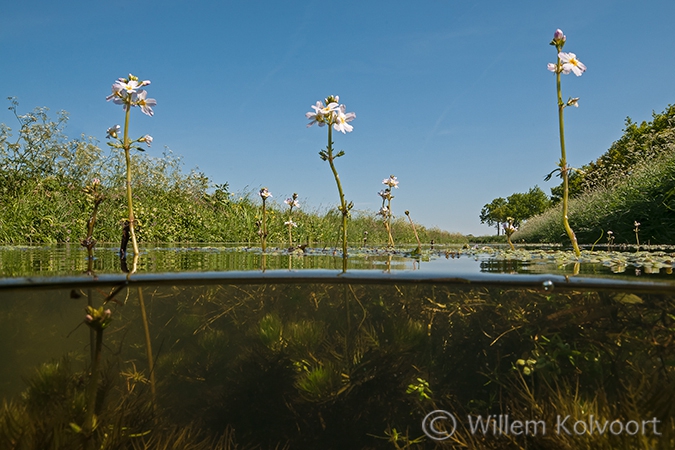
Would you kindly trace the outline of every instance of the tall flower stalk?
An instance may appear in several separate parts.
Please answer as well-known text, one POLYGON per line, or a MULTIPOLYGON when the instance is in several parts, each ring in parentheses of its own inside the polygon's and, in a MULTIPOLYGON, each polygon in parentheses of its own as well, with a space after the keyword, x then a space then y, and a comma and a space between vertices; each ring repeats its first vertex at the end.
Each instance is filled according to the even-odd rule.
POLYGON ((297 193, 294 193, 292 197, 288 198, 284 201, 289 207, 289 220, 284 223, 288 227, 289 245, 289 249, 294 247, 293 246, 292 229, 298 225, 292 220, 292 216, 293 208, 299 208, 298 195, 297 193))
MULTIPOLYGON (((112 93, 105 99, 108 101, 112 100, 114 104, 122 105, 125 111, 123 135, 119 138, 120 126, 116 125, 107 130, 107 138, 114 139, 107 145, 124 150, 126 166, 126 190, 128 210, 128 227, 135 255, 139 253, 135 231, 136 223, 134 214, 131 182, 132 178, 131 171, 131 161, 130 150, 135 149, 145 151, 138 144, 145 143, 149 148, 153 139, 150 135, 144 135, 132 141, 129 137, 129 122, 131 107, 139 106, 143 113, 152 117, 154 113, 152 109, 157 103, 155 99, 147 98, 147 92, 141 88, 150 84, 150 80, 139 81, 138 77, 129 74, 128 78, 120 78, 112 84, 112 93)), ((126 252, 126 243, 129 239, 123 238, 120 252, 122 257, 126 252)))
POLYGON ((579 98, 569 98, 567 102, 563 102, 562 98, 561 83, 561 74, 568 74, 571 72, 580 77, 587 67, 577 59, 575 54, 562 52, 564 46, 566 41, 566 37, 560 29, 557 29, 550 44, 556 47, 557 53, 557 63, 548 63, 548 70, 556 74, 557 100, 558 108, 561 157, 558 170, 563 181, 563 225, 568 236, 571 241, 576 257, 581 255, 576 236, 569 223, 568 217, 569 199, 569 172, 571 168, 567 166, 564 127, 564 116, 563 112, 565 107, 570 106, 578 107, 578 102, 579 98))
POLYGON ((342 216, 342 243, 343 257, 347 257, 347 223, 350 212, 353 206, 353 202, 346 202, 339 176, 334 164, 335 159, 346 154, 341 150, 334 154, 332 136, 332 130, 334 129, 345 134, 352 131, 353 127, 349 124, 356 116, 354 112, 346 113, 346 106, 339 103, 339 96, 330 96, 325 99, 323 104, 319 101, 310 107, 315 111, 306 113, 306 117, 311 120, 307 126, 309 127, 316 123, 320 126, 328 125, 328 141, 326 149, 319 152, 321 159, 329 162, 330 167, 336 182, 340 199, 340 205, 338 208, 342 216))
POLYGON ((259 224, 259 228, 258 233, 261 238, 261 243, 262 251, 265 252, 266 250, 266 240, 268 235, 266 219, 266 199, 273 196, 266 187, 260 188, 259 194, 262 200, 262 215, 261 220, 259 224))
POLYGON ((416 239, 418 244, 417 249, 411 253, 413 254, 411 255, 421 255, 421 242, 414 223, 411 218, 408 210, 406 210, 405 213, 409 220, 416 239))
POLYGON ((391 221, 393 216, 391 206, 391 201, 394 197, 391 193, 393 188, 398 188, 398 180, 394 175, 390 175, 390 177, 382 181, 382 184, 387 185, 386 189, 380 191, 378 194, 382 199, 382 206, 378 214, 383 216, 384 224, 388 234, 388 248, 394 248, 394 242, 392 232, 391 221))

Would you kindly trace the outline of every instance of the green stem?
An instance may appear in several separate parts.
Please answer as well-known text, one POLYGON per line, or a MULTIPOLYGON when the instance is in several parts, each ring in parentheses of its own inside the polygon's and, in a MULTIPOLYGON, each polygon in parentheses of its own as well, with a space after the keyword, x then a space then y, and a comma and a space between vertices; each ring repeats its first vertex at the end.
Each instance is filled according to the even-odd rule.
POLYGON ((82 446, 86 449, 91 447, 94 428, 94 420, 96 401, 98 386, 99 370, 102 347, 102 340, 103 330, 99 328, 96 332, 96 344, 91 367, 91 373, 87 387, 86 394, 87 407, 86 412, 83 429, 84 445, 82 446))
POLYGON ((128 207, 128 218, 130 225, 130 233, 135 255, 139 254, 138 246, 135 233, 135 219, 133 209, 131 178, 130 141, 128 137, 128 129, 130 113, 130 105, 126 105, 125 120, 123 142, 123 146, 125 153, 126 166, 127 170, 126 177, 126 187, 128 207))
POLYGON ((408 211, 406 209, 405 213, 409 220, 418 244, 417 251, 418 254, 421 254, 421 242, 417 233, 415 225, 411 218, 408 211))
POLYGON ((292 211, 293 207, 291 204, 289 211, 289 223, 288 227, 289 241, 289 248, 291 248, 293 247, 292 234, 292 226, 293 228, 292 219, 292 211))
POLYGON ((265 197, 262 197, 262 213, 261 236, 261 240, 262 252, 266 252, 266 239, 267 235, 266 218, 266 201, 265 197))
POLYGON ((328 160, 336 182, 339 193, 341 205, 340 209, 342 214, 342 240, 343 258, 347 258, 347 221, 349 212, 347 206, 344 195, 339 176, 335 167, 334 162, 332 143, 332 128, 331 124, 328 124, 328 160))
POLYGON ((150 332, 149 327, 149 323, 146 310, 142 288, 138 286, 138 293, 145 338, 146 344, 146 355, 148 362, 149 373, 151 393, 152 398, 153 410, 156 410, 157 405, 156 402, 156 388, 153 353, 152 349, 150 332))
POLYGON ((577 257, 581 255, 576 236, 569 223, 568 217, 569 191, 569 169, 567 165, 566 154, 564 128, 564 117, 563 112, 565 105, 562 100, 561 83, 561 74, 559 69, 561 66, 560 58, 558 57, 556 75, 557 96, 558 104, 559 128, 561 151, 560 169, 563 182, 563 225, 569 238, 570 238, 574 251, 577 257))
POLYGON ((387 211, 388 216, 387 219, 388 242, 388 247, 393 248, 394 246, 394 242, 391 229, 391 220, 392 216, 391 205, 391 198, 388 198, 387 211))

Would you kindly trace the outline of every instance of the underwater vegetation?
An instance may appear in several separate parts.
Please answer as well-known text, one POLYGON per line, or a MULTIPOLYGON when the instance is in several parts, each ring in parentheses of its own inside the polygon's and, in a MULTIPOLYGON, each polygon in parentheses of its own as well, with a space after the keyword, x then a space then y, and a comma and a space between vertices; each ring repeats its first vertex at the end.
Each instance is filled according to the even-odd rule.
MULTIPOLYGON (((156 400, 152 394, 141 311, 135 306, 139 290, 122 288, 106 305, 113 319, 106 325, 96 386, 90 448, 195 448, 249 449, 314 448, 637 449, 671 449, 675 447, 675 344, 675 297, 669 292, 568 289, 564 287, 529 289, 504 285, 487 287, 457 284, 318 284, 289 282, 199 286, 147 286, 143 288, 153 347, 156 400), (547 426, 530 433, 493 432, 492 425, 478 433, 468 418, 507 417, 512 421, 539 421, 547 426), (440 425, 442 441, 436 441, 421 427, 424 417, 440 409, 457 417, 456 431, 449 437, 440 425), (583 432, 577 421, 623 424, 622 433, 583 432), (561 432, 556 433, 556 421, 568 416, 561 432), (634 423, 644 425, 633 434, 634 423)), ((110 286, 91 290, 5 291, 0 309, 0 353, 10 364, 0 368, 3 403, 0 409, 0 448, 82 449, 82 426, 85 422, 92 367, 87 326, 78 326, 86 300, 91 296, 95 304, 110 293, 110 286), (32 305, 35 313, 26 318, 25 304, 32 305), (47 356, 35 367, 35 352, 47 356)))

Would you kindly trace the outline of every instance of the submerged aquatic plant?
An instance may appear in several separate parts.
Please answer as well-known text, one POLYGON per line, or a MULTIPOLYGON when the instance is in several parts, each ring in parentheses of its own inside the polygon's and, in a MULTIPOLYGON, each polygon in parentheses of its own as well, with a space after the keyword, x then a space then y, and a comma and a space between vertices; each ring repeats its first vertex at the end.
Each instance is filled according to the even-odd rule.
POLYGON ((293 248, 292 231, 293 227, 297 227, 297 223, 292 220, 292 216, 293 208, 299 208, 298 195, 297 193, 294 193, 292 197, 288 198, 284 201, 289 207, 289 220, 284 223, 288 228, 289 242, 289 248, 293 248))
POLYGON ((347 204, 339 177, 334 164, 334 159, 344 155, 345 153, 342 149, 334 155, 333 151, 332 130, 334 129, 345 134, 352 131, 353 127, 349 123, 357 116, 352 112, 347 113, 346 108, 344 104, 339 104, 339 96, 330 96, 325 99, 323 104, 319 101, 310 107, 315 111, 306 113, 306 117, 310 120, 309 127, 316 123, 320 126, 328 125, 328 141, 326 149, 319 152, 321 159, 329 162, 334 177, 336 182, 340 198, 340 205, 338 208, 342 216, 342 241, 343 257, 347 258, 347 221, 350 214, 349 212, 353 207, 353 201, 347 204))
POLYGON ((547 176, 548 180, 554 172, 558 171, 563 181, 562 212, 563 218, 563 225, 572 244, 576 257, 581 255, 576 236, 569 223, 568 217, 569 199, 569 173, 572 169, 567 165, 565 141, 564 126, 564 116, 563 111, 565 107, 570 106, 578 107, 578 102, 579 98, 569 98, 567 102, 563 102, 561 88, 561 74, 568 74, 571 72, 580 77, 586 69, 585 65, 579 61, 574 53, 561 52, 566 42, 566 37, 560 29, 557 29, 550 44, 556 47, 557 53, 557 63, 548 63, 548 70, 556 74, 557 101, 558 107, 559 125, 559 129, 561 152, 561 158, 559 162, 559 168, 547 176))
MULTIPOLYGON (((120 139, 120 125, 115 125, 107 130, 107 137, 114 140, 108 143, 111 147, 124 150, 126 165, 126 190, 128 210, 128 232, 131 239, 135 255, 139 253, 135 230, 137 224, 134 215, 131 182, 131 161, 130 152, 133 148, 143 152, 145 150, 137 144, 145 143, 150 148, 153 138, 149 135, 144 135, 134 140, 129 139, 129 120, 131 107, 138 106, 144 114, 150 116, 154 114, 152 107, 157 104, 155 99, 147 98, 147 91, 140 89, 150 84, 150 80, 139 81, 138 77, 129 74, 128 78, 120 78, 112 84, 112 93, 105 99, 108 101, 112 100, 114 104, 122 105, 125 111, 125 118, 123 134, 120 139)), ((126 252, 126 245, 128 238, 123 237, 120 253, 122 257, 126 252)), ((125 230, 123 236, 127 235, 125 230)))
POLYGON ((391 208, 391 201, 394 197, 391 193, 393 188, 398 188, 399 183, 397 179, 394 175, 390 175, 390 177, 381 182, 388 187, 381 191, 377 194, 382 198, 382 206, 378 214, 383 216, 384 224, 388 234, 388 247, 393 248, 394 244, 392 233, 391 221, 393 216, 391 208))
MULTIPOLYGON (((94 355, 91 366, 91 372, 88 384, 86 390, 86 409, 84 423, 81 430, 83 434, 83 447, 86 449, 92 445, 91 438, 97 424, 95 413, 96 400, 98 385, 103 336, 103 331, 110 323, 112 314, 110 309, 106 309, 102 306, 98 308, 87 306, 84 322, 93 330, 96 332, 96 341, 94 355)), ((77 430, 77 426, 72 427, 77 430)))

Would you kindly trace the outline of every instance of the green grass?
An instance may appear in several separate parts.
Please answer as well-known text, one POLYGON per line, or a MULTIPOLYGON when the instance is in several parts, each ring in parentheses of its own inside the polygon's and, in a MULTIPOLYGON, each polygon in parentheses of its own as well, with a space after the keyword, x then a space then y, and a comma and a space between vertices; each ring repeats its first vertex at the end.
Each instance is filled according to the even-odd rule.
MULTIPOLYGON (((14 137, 9 127, 0 123, 0 243, 7 244, 80 242, 86 235, 87 222, 93 206, 83 190, 97 177, 100 181, 100 191, 106 199, 100 204, 93 237, 100 242, 120 242, 123 220, 128 216, 125 191, 126 167, 123 154, 113 149, 107 155, 93 138, 69 139, 64 132, 68 115, 61 111, 55 120, 50 117, 46 108, 38 108, 29 114, 19 115, 16 111, 18 105, 14 99, 10 108, 14 111, 20 126, 14 137)), ((254 192, 231 193, 228 184, 215 185, 203 173, 193 170, 188 173, 183 172, 181 158, 166 149, 161 157, 155 157, 143 152, 132 153, 132 179, 134 210, 138 222, 137 235, 140 243, 232 242, 255 246, 260 244, 256 222, 261 218, 261 201, 254 192)), ((293 219, 299 226, 293 230, 294 245, 336 246, 341 222, 336 209, 322 211, 302 209, 294 211, 293 219)), ((361 246, 367 231, 367 245, 382 245, 387 243, 386 229, 374 211, 356 211, 348 225, 349 244, 361 246)), ((270 202, 268 220, 268 244, 288 247, 288 207, 282 203, 270 202)), ((466 243, 464 236, 416 225, 423 243, 466 243)), ((393 234, 397 243, 417 243, 411 227, 402 215, 393 222, 393 234)))

